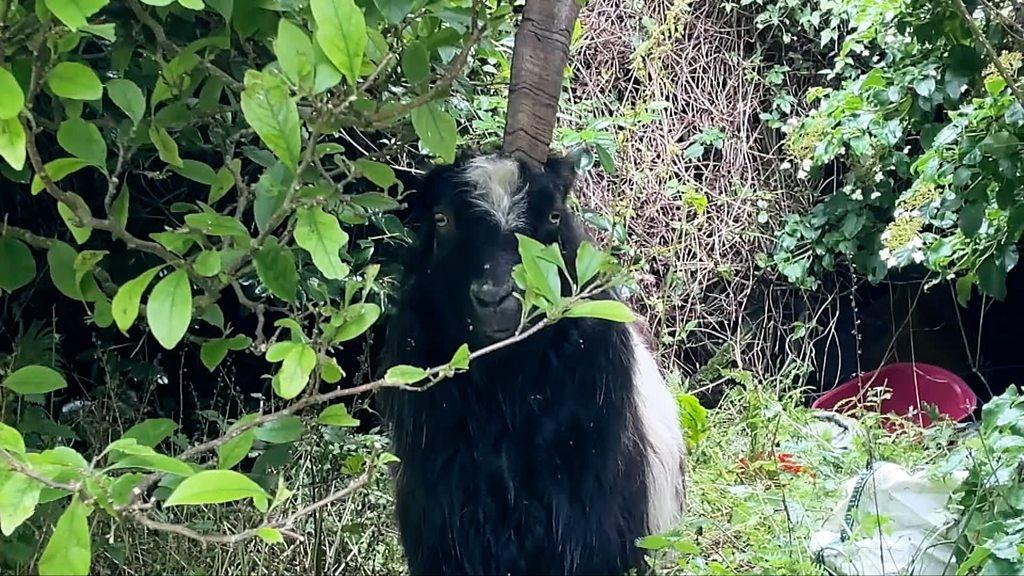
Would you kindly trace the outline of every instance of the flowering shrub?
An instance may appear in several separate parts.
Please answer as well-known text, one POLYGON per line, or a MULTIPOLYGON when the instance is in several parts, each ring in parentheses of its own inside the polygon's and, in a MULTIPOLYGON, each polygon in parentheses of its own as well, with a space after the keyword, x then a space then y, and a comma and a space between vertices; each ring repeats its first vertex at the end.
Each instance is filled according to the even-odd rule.
POLYGON ((998 299, 1005 294, 1005 276, 1018 260, 1016 244, 1024 230, 1024 205, 1017 194, 1022 176, 1020 141, 1024 134, 1020 73, 1020 25, 1014 22, 1010 3, 967 6, 960 0, 870 0, 866 2, 832 2, 817 8, 823 16, 803 27, 821 35, 822 44, 840 38, 831 69, 824 71, 835 85, 810 89, 806 99, 817 106, 805 115, 785 123, 785 147, 799 178, 824 177, 827 190, 807 214, 791 215, 783 226, 774 260, 780 271, 791 281, 805 287, 815 287, 819 271, 831 269, 842 259, 876 282, 892 269, 918 264, 958 282, 961 301, 969 297, 973 285, 998 299))

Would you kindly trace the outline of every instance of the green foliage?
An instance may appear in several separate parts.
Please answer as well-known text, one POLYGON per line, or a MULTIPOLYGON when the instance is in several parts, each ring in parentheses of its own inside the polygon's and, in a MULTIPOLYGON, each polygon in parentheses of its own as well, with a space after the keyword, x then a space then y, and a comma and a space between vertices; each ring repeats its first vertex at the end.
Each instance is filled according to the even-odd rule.
POLYGON ((795 27, 837 50, 827 55, 833 66, 826 72, 834 84, 809 90, 806 97, 815 109, 786 123, 786 149, 799 179, 812 177, 838 167, 837 183, 808 214, 789 216, 780 235, 774 263, 789 280, 805 287, 815 287, 819 272, 845 260, 875 282, 892 269, 919 264, 943 277, 958 277, 996 299, 1004 297, 1006 273, 1017 264, 1017 244, 1024 229, 1024 207, 1018 194, 1022 173, 1020 140, 1023 136, 1019 27, 985 3, 975 11, 956 0, 938 2, 877 0, 866 4, 842 1, 815 3, 790 1, 757 3, 774 8, 775 25, 795 27))
POLYGON ((938 473, 949 473, 959 468, 968 468, 967 478, 961 483, 955 496, 963 517, 959 532, 957 552, 959 564, 956 574, 1018 574, 1024 570, 1024 526, 1020 520, 1024 515, 1024 478, 1020 464, 1024 459, 1024 399, 1017 388, 1012 388, 983 407, 979 434, 972 438, 939 467, 938 473))
MULTIPOLYGON (((430 386, 471 367, 475 352, 461 345, 447 364, 433 367, 393 366, 380 381, 343 373, 337 357, 353 358, 386 312, 394 273, 379 254, 410 237, 395 214, 406 192, 394 166, 417 149, 448 163, 471 126, 464 105, 507 78, 512 7, 497 1, 328 0, 243 6, 227 0, 39 0, 0 0, 0 189, 15 206, 0 224, 0 272, 5 338, 15 339, 14 349, 0 357, 0 568, 45 573, 86 573, 115 556, 125 527, 226 540, 258 538, 273 545, 294 537, 298 526, 281 511, 292 490, 292 453, 307 437, 351 451, 338 471, 352 477, 395 460, 360 427, 362 405, 347 398, 382 386, 430 386), (170 420, 171 410, 153 400, 173 387, 192 398, 205 383, 235 380, 267 385, 262 396, 197 411, 200 425, 170 420), (220 504, 231 520, 214 524, 198 521, 167 528, 169 521, 215 513, 220 504), (58 327, 74 338, 74 354, 63 357, 58 327), (213 533, 222 524, 231 535, 213 533)), ((532 244, 518 274, 526 304, 522 331, 571 316, 629 322, 633 316, 621 303, 595 298, 617 281, 615 263, 591 245, 582 246, 571 272, 555 248, 532 244)))

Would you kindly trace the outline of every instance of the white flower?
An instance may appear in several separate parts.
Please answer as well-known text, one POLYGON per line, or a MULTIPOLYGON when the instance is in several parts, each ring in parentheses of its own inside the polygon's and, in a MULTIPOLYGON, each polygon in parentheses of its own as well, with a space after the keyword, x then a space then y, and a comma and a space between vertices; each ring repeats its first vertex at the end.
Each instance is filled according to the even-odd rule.
POLYGON ((810 158, 806 158, 802 160, 801 165, 801 169, 806 170, 804 171, 809 171, 812 166, 812 162, 810 158))
POLYGON ((851 199, 855 200, 856 201, 862 201, 863 199, 863 195, 861 191, 859 190, 854 190, 850 195, 851 199))
POLYGON ((873 200, 879 198, 881 195, 882 194, 878 191, 873 191, 869 198, 873 200))
POLYGON ((879 253, 879 257, 884 260, 889 258, 890 256, 891 258, 891 250, 888 248, 883 248, 879 253))
POLYGON ((923 251, 919 250, 914 250, 911 256, 915 263, 919 263, 923 262, 925 258, 923 251))
POLYGON ((797 173, 797 178, 800 179, 805 179, 807 176, 807 171, 806 173, 803 169, 799 169, 797 173))
POLYGON ((908 247, 912 249, 918 250, 923 247, 923 241, 920 236, 916 236, 908 243, 908 247))
POLYGON ((881 182, 884 178, 883 172, 879 172, 875 174, 874 179, 875 182, 881 182))
POLYGON ((897 267, 898 263, 897 259, 893 256, 886 259, 885 258, 885 262, 888 268, 892 268, 897 267))
POLYGON ((787 160, 780 164, 780 169, 785 170, 789 170, 792 166, 791 162, 787 160))

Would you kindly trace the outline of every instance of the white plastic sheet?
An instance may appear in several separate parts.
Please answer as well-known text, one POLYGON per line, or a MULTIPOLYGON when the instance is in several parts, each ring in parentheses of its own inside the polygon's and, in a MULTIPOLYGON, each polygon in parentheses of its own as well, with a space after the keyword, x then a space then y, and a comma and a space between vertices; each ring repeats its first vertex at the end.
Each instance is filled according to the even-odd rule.
POLYGON ((810 550, 829 573, 845 576, 890 575, 953 575, 956 569, 951 532, 958 519, 947 507, 952 493, 964 476, 958 474, 946 480, 930 479, 926 471, 910 472, 897 464, 881 462, 847 482, 843 497, 821 529, 811 536, 810 550))

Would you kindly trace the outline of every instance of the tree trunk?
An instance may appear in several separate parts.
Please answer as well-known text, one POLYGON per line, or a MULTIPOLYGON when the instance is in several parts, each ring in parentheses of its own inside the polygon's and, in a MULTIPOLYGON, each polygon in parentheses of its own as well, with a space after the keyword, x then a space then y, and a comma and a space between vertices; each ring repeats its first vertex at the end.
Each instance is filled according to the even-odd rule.
POLYGON ((503 151, 538 168, 546 162, 555 124, 564 71, 567 61, 571 37, 580 8, 578 0, 527 0, 521 23, 516 35, 512 63, 508 108, 503 145, 503 151))

